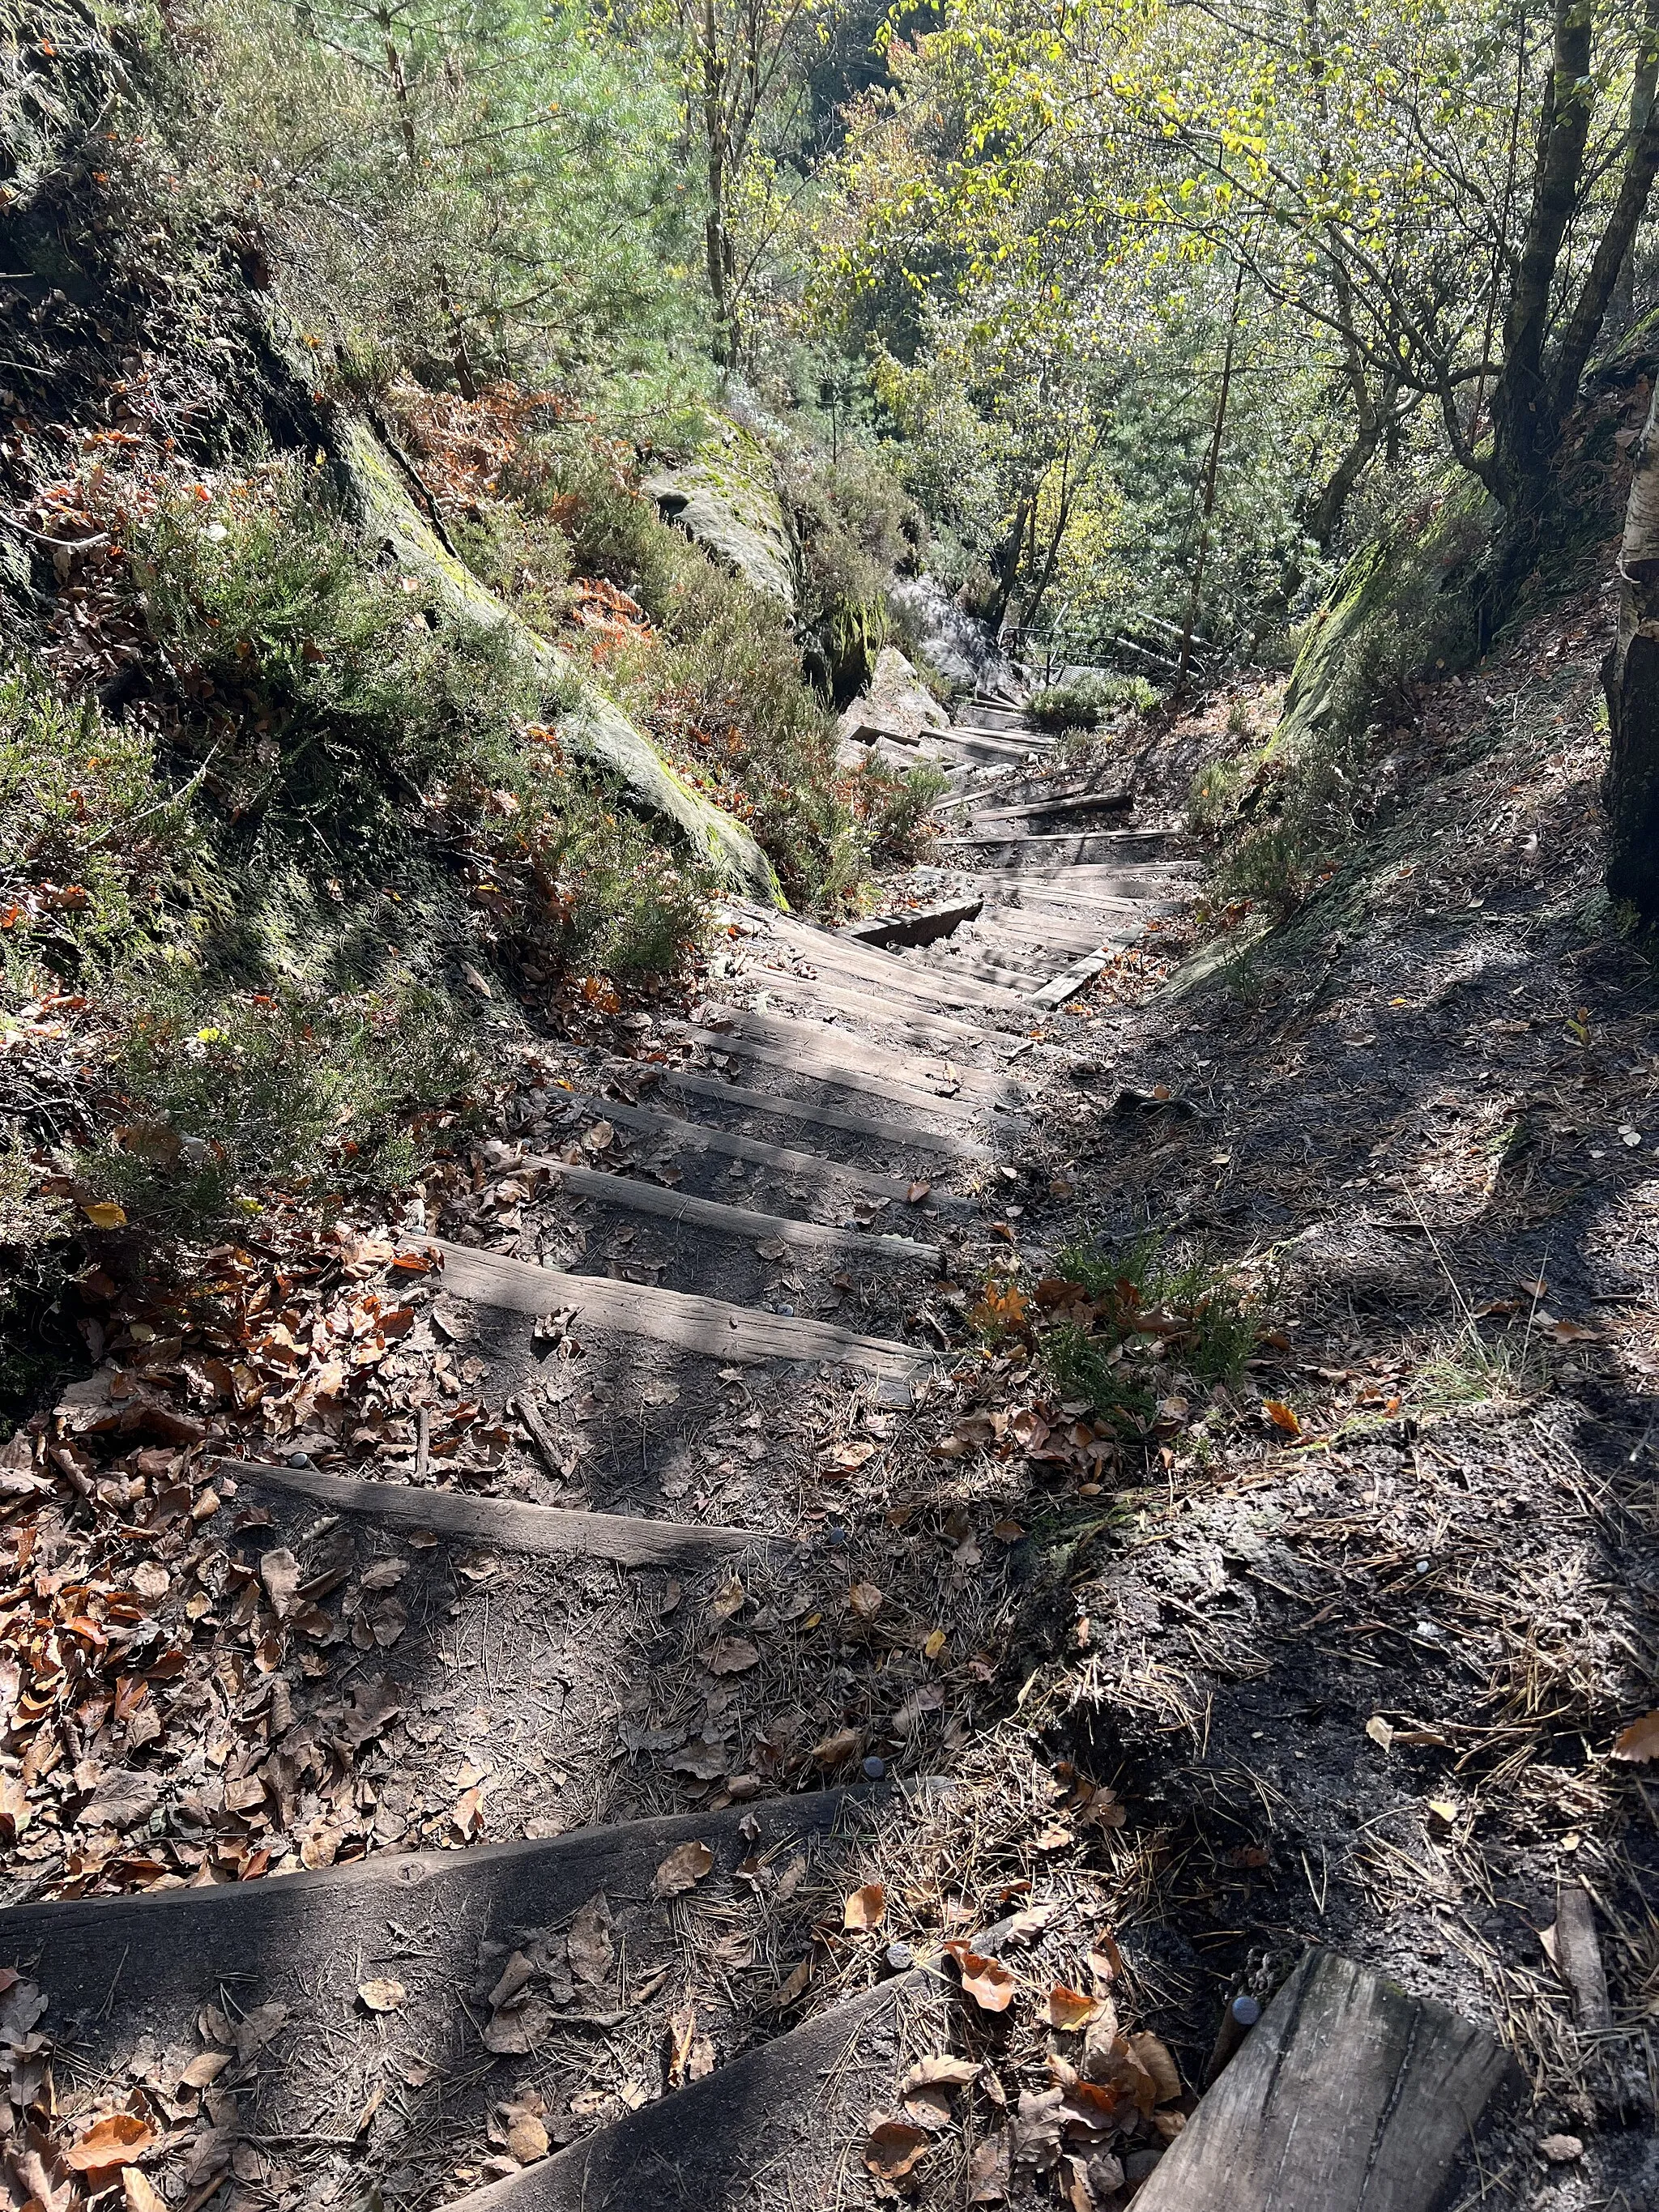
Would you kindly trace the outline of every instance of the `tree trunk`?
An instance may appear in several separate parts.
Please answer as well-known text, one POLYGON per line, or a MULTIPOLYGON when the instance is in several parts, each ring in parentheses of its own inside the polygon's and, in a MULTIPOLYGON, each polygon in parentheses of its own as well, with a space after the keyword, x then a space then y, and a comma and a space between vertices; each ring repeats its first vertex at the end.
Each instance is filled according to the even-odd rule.
POLYGON ((714 0, 703 0, 702 52, 708 210, 705 221, 707 267, 714 327, 714 353, 721 368, 735 367, 737 350, 732 282, 735 258, 727 226, 728 178, 726 64, 719 47, 714 0))
POLYGON ((1530 540, 1536 533, 1555 441, 1543 359, 1554 281, 1565 235, 1577 204, 1594 100, 1591 76, 1593 0, 1554 0, 1552 69, 1540 104, 1532 195, 1521 257, 1507 305, 1503 337, 1504 364, 1492 395, 1496 485, 1516 537, 1530 540))
POLYGON ((1620 562, 1622 590, 1618 635, 1603 671, 1612 737, 1604 794, 1609 818, 1607 884, 1614 898, 1631 902, 1648 923, 1659 920, 1659 386, 1656 383, 1644 433, 1638 445, 1620 562))
POLYGON ((1654 101, 1656 76, 1659 76, 1659 0, 1646 0, 1632 93, 1626 159, 1617 198, 1563 338, 1551 383, 1549 406, 1551 428, 1557 432, 1571 408, 1625 264, 1632 253, 1659 165, 1659 111, 1654 101))
POLYGON ((1373 454, 1382 441, 1386 418, 1379 414, 1358 429, 1325 484, 1309 502, 1304 525, 1308 536, 1322 554, 1328 551, 1339 527, 1349 498, 1373 454))

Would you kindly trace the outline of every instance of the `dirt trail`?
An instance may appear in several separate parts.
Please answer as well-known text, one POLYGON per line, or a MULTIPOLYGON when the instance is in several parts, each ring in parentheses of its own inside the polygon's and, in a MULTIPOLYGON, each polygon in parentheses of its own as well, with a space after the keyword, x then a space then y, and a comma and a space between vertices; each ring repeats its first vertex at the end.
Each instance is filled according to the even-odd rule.
MULTIPOLYGON (((1076 793, 1052 816, 1021 763, 1042 745, 1006 707, 981 702, 956 750, 959 824, 938 882, 978 916, 932 941, 890 948, 733 904, 704 1003, 625 1056, 598 1048, 514 1095, 478 1165, 356 1271, 404 1267, 393 1341, 380 1300, 375 1353, 419 1412, 354 1465, 301 1424, 280 1462, 227 1461, 198 1488, 130 1508, 150 1557, 144 1607, 241 1638, 163 1739, 131 1716, 163 1700, 139 1642, 112 1713, 84 1706, 67 1743, 102 1795, 81 1832, 120 1836, 125 1857, 21 1860, 9 1923, 14 2094, 50 2037, 66 2110, 106 2112, 169 2207, 353 2203, 556 2205, 840 2203, 876 2187, 864 2165, 871 2107, 896 2100, 904 2065, 939 2051, 940 1942, 998 1917, 962 1900, 935 1771, 968 1741, 969 1698, 1000 1663, 1011 1606, 1009 1575, 978 1569, 993 1536, 942 1492, 930 1508, 941 1532, 902 1590, 867 1579, 878 1539, 836 1502, 904 1445, 944 1382, 949 1315, 1011 1238, 1009 1161, 1067 1063, 1042 1021, 1181 890, 1184 868, 1167 834, 1125 826, 1121 792, 1076 793), (896 1903, 891 1926, 850 1927, 844 1897, 876 1880, 896 1903), (483 1445, 449 1419, 460 1393, 500 1412, 483 1445), (143 1894, 69 1897, 123 1872, 143 1894)), ((115 1364, 70 1394, 70 1456, 161 1400, 115 1364)), ((959 2193, 967 2140, 954 2137, 929 2186, 959 2193)), ((927 2107, 941 2127, 964 2089, 945 2083, 927 2107)))

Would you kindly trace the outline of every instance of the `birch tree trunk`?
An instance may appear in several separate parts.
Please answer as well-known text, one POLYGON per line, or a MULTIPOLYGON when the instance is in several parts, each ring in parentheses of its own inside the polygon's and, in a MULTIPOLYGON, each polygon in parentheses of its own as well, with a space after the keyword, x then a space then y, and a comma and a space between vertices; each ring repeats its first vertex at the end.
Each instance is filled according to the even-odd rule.
POLYGON ((1612 738, 1604 791, 1609 819, 1607 884, 1613 897, 1631 902, 1649 923, 1659 919, 1659 381, 1656 384, 1645 428, 1634 452, 1635 463, 1620 561, 1621 594, 1618 635, 1603 671, 1612 738))

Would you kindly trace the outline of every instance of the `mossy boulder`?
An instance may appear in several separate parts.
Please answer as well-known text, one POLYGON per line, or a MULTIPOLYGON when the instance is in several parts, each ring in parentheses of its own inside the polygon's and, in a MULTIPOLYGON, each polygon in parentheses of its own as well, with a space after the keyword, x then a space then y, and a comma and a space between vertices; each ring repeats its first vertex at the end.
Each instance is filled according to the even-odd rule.
POLYGON ((755 588, 793 611, 796 599, 793 547, 782 505, 774 483, 769 459, 757 441, 724 417, 711 417, 708 442, 684 464, 660 470, 643 481, 642 489, 655 500, 661 513, 715 557, 739 573, 755 588))
POLYGON ((613 775, 638 809, 668 823, 728 882, 770 904, 787 904, 771 864, 746 829, 711 803, 674 770, 617 705, 581 674, 570 657, 538 637, 496 598, 446 545, 416 506, 398 463, 367 422, 354 417, 336 422, 332 434, 342 487, 367 536, 380 541, 410 572, 423 577, 460 618, 507 631, 548 686, 572 701, 559 715, 560 736, 573 755, 613 775))
POLYGON ((1478 647, 1476 611, 1480 573, 1490 544, 1490 501, 1477 485, 1460 477, 1427 511, 1419 510, 1356 554, 1340 575, 1330 599, 1308 627, 1286 690, 1279 726, 1267 750, 1267 759, 1294 754, 1321 734, 1351 737, 1386 712, 1413 681, 1472 660, 1478 647))

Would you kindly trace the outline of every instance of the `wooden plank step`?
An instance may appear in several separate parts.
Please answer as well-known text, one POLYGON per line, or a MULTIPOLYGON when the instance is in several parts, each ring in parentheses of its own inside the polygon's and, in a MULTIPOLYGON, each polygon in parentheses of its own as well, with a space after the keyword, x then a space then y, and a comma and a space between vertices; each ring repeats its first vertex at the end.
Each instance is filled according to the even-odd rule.
MULTIPOLYGON (((53 2014, 100 2020, 136 2003, 143 2014, 163 2013, 179 2000, 194 2008, 217 1998, 220 1981, 286 1980, 295 1968, 356 1959, 364 1935, 380 1937, 389 1918, 406 1923, 414 1912, 438 1945, 431 1983, 439 1984, 447 1958, 454 1985, 465 1988, 476 1977, 477 1944, 486 1930, 561 1923, 599 1890, 617 1898, 649 1896, 656 1868, 679 1842, 704 1840, 721 1863, 732 1865, 772 1842, 823 1838, 881 1800, 877 1790, 835 1789, 723 1808, 588 1826, 556 1838, 390 1853, 270 1879, 18 1905, 0 1912, 7 1960, 29 1960, 29 1972, 50 1995, 53 2014), (761 1837, 752 1843, 741 1825, 752 1816, 761 1837)), ((341 2025, 356 2011, 353 1989, 340 2010, 341 2025)), ((268 1984, 256 1993, 268 2001, 284 1993, 268 1984)), ((371 2017, 367 2028, 376 2043, 383 2035, 371 2017)))
POLYGON ((987 724, 955 724, 943 741, 959 749, 966 757, 991 763, 1000 762, 1021 762, 1051 750, 1054 740, 1040 733, 1018 730, 1015 725, 998 728, 987 724))
MULTIPOLYGON (((884 988, 828 972, 809 979, 788 970, 749 964, 726 981, 790 1002, 824 1008, 848 1018, 901 1023, 920 1039, 938 1038, 970 1042, 984 1040, 984 1017, 977 1022, 926 1009, 932 1006, 965 1002, 965 995, 942 988, 932 994, 914 993, 902 996, 884 988)), ((1006 1010, 998 1008, 997 1018, 1006 1018, 1006 1010)))
POLYGON ((750 1243, 770 1240, 800 1248, 847 1252, 868 1261, 893 1264, 924 1264, 938 1270, 943 1259, 938 1246, 897 1235, 873 1234, 767 1212, 692 1195, 662 1185, 605 1170, 568 1164, 554 1156, 532 1154, 525 1164, 544 1170, 570 1192, 598 1203, 666 1218, 750 1243))
POLYGON ((1021 898, 1053 902, 1057 908, 1070 904, 1110 904, 1126 898, 1139 905, 1157 894, 1150 887, 1161 883, 1194 880, 1195 864, 1188 858, 1043 865, 1024 870, 1009 890, 1021 898))
MULTIPOLYGON (((990 904, 967 942, 985 945, 1002 943, 1030 946, 1039 952, 1079 953, 1097 948, 1107 922, 1107 913, 1085 907, 1069 913, 1041 906, 1030 908, 1012 903, 990 904)), ((1131 909, 1133 902, 1124 902, 1125 912, 1131 909)))
MULTIPOLYGON (((678 1149, 715 1153, 818 1182, 830 1179, 895 1202, 906 1202, 908 1186, 904 1181, 836 1160, 830 1155, 783 1147, 704 1123, 589 1095, 577 1097, 574 1103, 592 1114, 641 1133, 665 1136, 678 1149)), ((923 1203, 930 1211, 966 1209, 971 1202, 932 1193, 923 1203)))
POLYGON ((1443 2201, 1452 2174, 1486 2115, 1519 2080, 1519 2069, 1492 2036, 1432 2000, 1420 1999, 1331 1952, 1309 1950, 1136 2197, 1137 2212, 1429 2212, 1443 2201))
POLYGON ((568 1308, 589 1325, 727 1361, 755 1364, 775 1359, 848 1364, 898 1384, 908 1384, 931 1370, 931 1355, 902 1343, 861 1335, 832 1323, 738 1306, 721 1299, 600 1277, 579 1276, 469 1247, 439 1241, 447 1289, 471 1302, 536 1316, 568 1308))
MULTIPOLYGON (((830 1790, 577 1828, 548 1839, 393 1851, 273 1877, 20 1905, 0 1915, 6 1958, 39 1986, 48 2004, 40 2030, 58 2046, 58 2107, 73 2112, 112 2080, 125 2096, 136 2048, 167 2066, 168 2091, 184 2062, 217 2039, 235 2100, 191 2176, 195 2194, 237 2187, 227 2169, 232 2137, 277 2149, 296 2172, 291 2201, 310 2206, 386 2195, 387 2203, 439 2202, 456 2166, 477 2173, 493 2147, 486 2134, 497 2102, 528 2079, 545 2086, 550 2129, 561 2142, 598 2123, 567 2108, 575 2087, 615 2086, 614 2033, 621 2023, 654 2054, 689 1991, 720 2059, 709 2084, 746 2063, 757 2023, 725 1976, 708 1978, 704 1912, 775 1944, 784 1967, 811 1950, 811 1902, 821 1888, 840 1895, 867 1878, 873 1820, 903 1817, 900 1791, 830 1790), (516 1954, 530 1986, 521 2013, 528 2057, 494 2042, 490 1992, 516 1954), (659 1879, 676 1855, 699 1844, 696 1895, 676 1901, 659 1879), (389 2047, 424 2090, 417 2103, 374 2094, 386 2086, 389 2047), (371 1979, 396 1979, 395 2015, 374 2011, 358 1992, 371 1979), (589 1929, 584 1978, 569 1971, 566 1942, 582 1914, 589 1929), (779 1874, 810 1875, 799 1901, 766 1902, 779 1874), (755 1882, 738 1872, 745 1862, 768 1870, 755 1882)), ((193 2127, 183 2120, 143 2161, 173 2203, 190 2202, 183 2179, 204 2140, 207 2114, 193 2127)), ((635 2211, 667 2201, 638 2165, 631 2176, 635 2211)), ((675 2096, 652 2105, 660 2137, 682 2125, 684 2110, 675 2096)), ((687 2142, 690 2172, 713 2184, 709 2145, 687 2142)), ((855 2012, 839 2045, 823 2029, 827 2051, 880 2027, 855 2012)), ((765 2118, 757 2111, 746 2148, 757 2154, 765 2118)), ((848 2105, 849 2148, 866 2115, 848 2105)), ((522 2178, 546 2176, 551 2160, 526 2168, 522 2178)))
MULTIPOLYGON (((1151 858, 1173 842, 1173 833, 1164 830, 1070 830, 1051 833, 1034 833, 1013 828, 976 834, 970 831, 940 842, 951 848, 971 848, 993 854, 1016 854, 1038 865, 1076 865, 1127 858, 1132 860, 1151 858)), ((1003 866, 1006 862, 999 860, 981 865, 1003 866)))
POLYGON ((307 1498, 334 1512, 365 1516, 389 1527, 415 1529, 535 1556, 583 1555, 637 1567, 696 1568, 715 1557, 779 1541, 750 1530, 547 1507, 398 1481, 336 1477, 314 1468, 228 1461, 221 1462, 240 1486, 307 1498))
POLYGON ((938 801, 934 811, 942 814, 955 811, 981 800, 999 795, 1009 799, 1064 799, 1085 794, 1095 788, 1092 776, 1076 777, 1056 783, 1049 781, 1050 769, 1040 763, 1030 773, 1006 772, 974 788, 966 787, 938 801))
POLYGON ((873 1117, 817 1102, 756 1091, 690 1069, 665 1069, 659 1079, 660 1086, 688 1097, 719 1101, 746 1115, 757 1115, 897 1146, 963 1159, 985 1159, 990 1148, 963 1125, 960 1130, 938 1125, 928 1127, 873 1117))
POLYGON ((1111 947, 1090 953, 1053 977, 1033 994, 1035 1003, 1046 1008, 1056 1009, 1080 992, 1103 971, 1115 956, 1111 947))
MULTIPOLYGON (((898 956, 878 947, 858 943, 847 933, 792 925, 774 923, 770 933, 815 964, 826 963, 838 971, 900 994, 916 988, 914 973, 898 956)), ((993 990, 967 988, 960 1002, 996 1008, 1003 1004, 1002 995, 993 990)))
POLYGON ((561 2153, 453 2202, 448 2212, 749 2212, 774 2203, 794 2212, 837 2212, 867 2195, 849 2189, 849 2172, 861 2163, 872 2106, 890 2103, 906 2057, 940 2048, 948 2015, 945 1978, 936 1971, 914 1968, 842 2002, 665 2099, 646 2106, 561 2153))
POLYGON ((1083 792, 1066 796, 1039 797, 1018 805, 985 810, 972 816, 970 827, 976 828, 981 823, 992 823, 1018 821, 1049 816, 1062 816, 1097 811, 1125 811, 1133 808, 1134 796, 1133 790, 1122 789, 1113 792, 1083 792))
MULTIPOLYGON (((767 1014, 745 1007, 723 1006, 708 1009, 712 1019, 688 1032, 689 1040, 711 1048, 734 1049, 738 1041, 786 1056, 775 1061, 797 1073, 854 1089, 875 1082, 905 1092, 908 1102, 926 1101, 930 1114, 941 1104, 965 1118, 975 1100, 994 1107, 1012 1099, 1011 1087, 1001 1075, 939 1053, 906 1054, 836 1024, 767 1014)), ((975 1041, 988 1042, 982 1031, 975 1041)), ((758 1050, 744 1055, 759 1059, 758 1050)))
POLYGON ((1006 988, 1026 994, 1044 981, 1052 969, 1052 963, 1026 963, 1012 965, 1012 947, 998 946, 994 949, 1006 955, 1001 961, 990 957, 988 946, 982 956, 976 958, 965 948, 939 957, 939 965, 960 966, 970 974, 999 981, 1006 988))
POLYGON ((843 934, 866 945, 885 947, 896 945, 916 946, 931 943, 975 920, 984 908, 982 896, 931 906, 850 925, 843 934))

